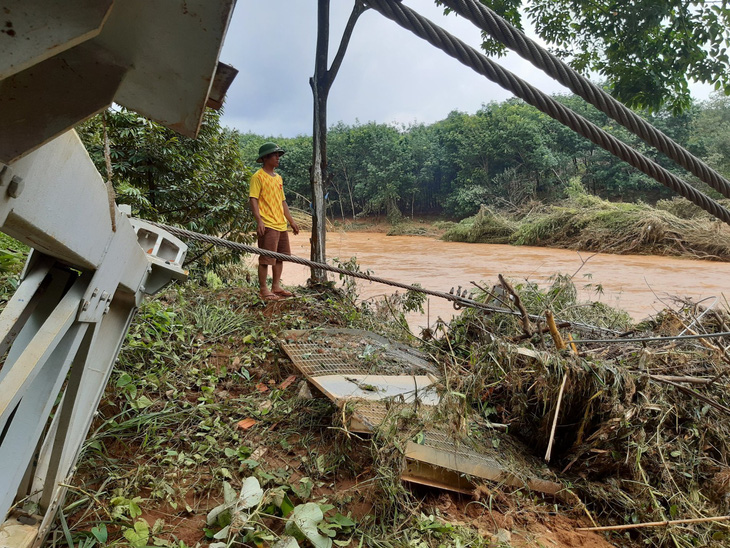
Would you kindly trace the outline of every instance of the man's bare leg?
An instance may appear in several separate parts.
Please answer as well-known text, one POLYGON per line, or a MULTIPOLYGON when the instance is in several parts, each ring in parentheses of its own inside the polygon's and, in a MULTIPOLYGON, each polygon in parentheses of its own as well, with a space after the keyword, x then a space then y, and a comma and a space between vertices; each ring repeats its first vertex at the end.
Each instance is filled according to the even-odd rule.
POLYGON ((277 261, 272 268, 272 292, 276 293, 282 291, 280 284, 281 277, 283 269, 283 261, 277 261))
MULTIPOLYGON (((260 295, 263 297, 273 294, 268 290, 267 284, 268 266, 263 264, 258 264, 258 277, 260 289, 260 295)), ((275 272, 275 267, 273 269, 275 272)))

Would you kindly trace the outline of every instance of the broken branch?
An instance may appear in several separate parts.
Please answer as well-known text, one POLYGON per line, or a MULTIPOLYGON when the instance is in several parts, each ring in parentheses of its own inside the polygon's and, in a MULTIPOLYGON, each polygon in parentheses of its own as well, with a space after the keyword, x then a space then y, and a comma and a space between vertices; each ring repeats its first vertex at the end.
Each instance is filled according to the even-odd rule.
POLYGON ((698 518, 675 520, 670 520, 655 522, 650 522, 635 524, 631 524, 611 526, 581 528, 577 528, 578 531, 597 531, 620 530, 674 525, 677 524, 683 524, 709 522, 713 522, 730 520, 730 516, 723 516, 704 518, 698 518))
POLYGON ((561 403, 568 375, 567 369, 564 374, 562 383, 559 391, 557 403, 548 446, 545 456, 545 461, 548 462, 550 461, 552 448, 558 419, 560 410, 561 403))
POLYGON ((515 305, 521 313, 523 329, 525 333, 531 336, 533 332, 531 323, 527 312, 519 297, 511 286, 500 273, 498 276, 499 281, 502 286, 512 297, 515 305))

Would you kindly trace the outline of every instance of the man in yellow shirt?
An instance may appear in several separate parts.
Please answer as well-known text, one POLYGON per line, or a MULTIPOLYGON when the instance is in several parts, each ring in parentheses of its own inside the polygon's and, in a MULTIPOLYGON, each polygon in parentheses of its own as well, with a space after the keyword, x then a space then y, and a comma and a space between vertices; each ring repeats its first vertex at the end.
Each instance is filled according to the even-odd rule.
MULTIPOLYGON (((287 230, 287 220, 295 236, 300 232, 298 226, 291 216, 284 194, 282 177, 274 171, 279 165, 280 157, 286 152, 274 143, 266 142, 259 149, 257 163, 263 163, 262 167, 251 177, 249 198, 250 206, 257 223, 258 247, 263 249, 289 255, 291 255, 287 230)), ((267 257, 259 256, 258 276, 261 296, 264 300, 278 300, 285 297, 291 297, 292 293, 283 289, 280 284, 283 267, 282 261, 267 257), (272 286, 270 291, 267 286, 268 265, 272 265, 272 286)))

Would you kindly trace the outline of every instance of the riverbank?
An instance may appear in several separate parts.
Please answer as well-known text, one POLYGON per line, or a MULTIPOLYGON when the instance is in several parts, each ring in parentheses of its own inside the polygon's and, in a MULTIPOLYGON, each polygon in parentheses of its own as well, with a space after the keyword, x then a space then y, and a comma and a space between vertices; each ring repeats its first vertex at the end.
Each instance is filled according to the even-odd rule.
POLYGON ((384 217, 361 218, 333 223, 337 230, 382 233, 394 236, 424 236, 455 242, 501 244, 555 248, 623 255, 627 254, 669 256, 725 262, 730 261, 730 228, 684 199, 662 200, 655 207, 641 203, 613 203, 579 192, 556 204, 534 203, 510 210, 497 210, 483 206, 477 214, 458 222, 440 217, 404 218, 397 224, 389 224, 384 217))
POLYGON ((362 232, 384 234, 391 236, 422 236, 441 239, 449 227, 455 224, 456 221, 439 216, 428 216, 404 217, 396 224, 392 224, 383 216, 370 216, 353 218, 333 220, 332 225, 335 231, 352 232, 362 232))

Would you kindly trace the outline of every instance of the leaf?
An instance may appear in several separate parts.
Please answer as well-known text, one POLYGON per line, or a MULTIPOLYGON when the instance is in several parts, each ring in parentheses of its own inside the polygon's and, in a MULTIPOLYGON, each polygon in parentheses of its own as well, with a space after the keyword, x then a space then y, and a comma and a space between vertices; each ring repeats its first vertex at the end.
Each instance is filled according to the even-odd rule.
POLYGON ((147 397, 143 395, 138 398, 135 402, 137 408, 140 409, 144 409, 153 405, 154 403, 147 397))
POLYGON ((336 524, 341 527, 352 527, 356 526, 356 522, 349 517, 350 516, 345 516, 339 513, 337 513, 334 517, 328 518, 330 522, 336 524))
POLYGON ((99 543, 103 545, 107 542, 108 534, 106 526, 103 522, 97 527, 92 527, 91 531, 92 535, 96 538, 99 543))
POLYGON ((288 517, 295 507, 283 487, 280 487, 269 491, 269 495, 271 499, 272 504, 281 511, 283 517, 288 517))
POLYGON ((231 508, 232 504, 224 503, 213 508, 208 514, 206 520, 207 525, 211 526, 216 524, 219 516, 223 513, 227 511, 231 508))
POLYGON ((142 514, 141 510, 137 503, 137 499, 142 500, 135 496, 135 499, 128 501, 128 505, 130 517, 134 519, 142 514))
POLYGON ((297 496, 303 500, 307 499, 310 497, 313 487, 313 483, 310 478, 306 476, 300 479, 299 484, 292 484, 291 487, 294 492, 297 496))
POLYGON ((315 548, 331 548, 332 543, 331 539, 320 534, 318 530, 318 524, 322 521, 324 517, 322 512, 318 505, 310 502, 296 507, 293 511, 285 527, 286 532, 295 536, 298 532, 311 542, 315 548))
POLYGON ((243 483, 240 494, 237 507, 248 509, 253 507, 259 504, 263 498, 264 493, 258 481, 255 477, 248 477, 243 483))
POLYGON ((120 388, 125 386, 132 382, 132 378, 129 374, 125 373, 117 380, 115 387, 120 388))
POLYGON ((331 524, 324 522, 320 522, 318 525, 318 529, 320 532, 328 537, 333 538, 337 535, 337 531, 331 524))
POLYGON ((224 500, 226 504, 230 505, 234 504, 237 500, 238 496, 236 492, 233 488, 228 482, 224 481, 223 484, 223 488, 224 500))
POLYGON ((226 525, 225 527, 213 535, 213 538, 218 540, 223 539, 228 537, 228 534, 230 529, 230 525, 226 525))
POLYGON ((299 544, 295 538, 291 537, 282 537, 279 541, 274 544, 272 548, 300 548, 299 544))
POLYGON ((143 548, 147 545, 149 538, 149 526, 145 520, 139 520, 134 523, 134 527, 126 529, 123 534, 133 548, 143 548))

